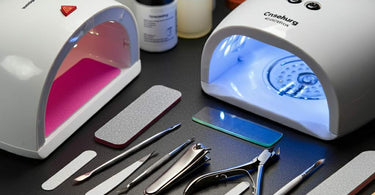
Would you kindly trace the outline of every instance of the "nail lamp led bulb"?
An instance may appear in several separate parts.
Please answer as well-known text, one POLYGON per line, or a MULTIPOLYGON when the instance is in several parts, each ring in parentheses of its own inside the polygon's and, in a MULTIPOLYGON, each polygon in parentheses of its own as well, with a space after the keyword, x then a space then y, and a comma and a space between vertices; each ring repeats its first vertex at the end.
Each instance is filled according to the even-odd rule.
POLYGON ((279 0, 247 0, 232 12, 221 22, 208 39, 203 49, 201 64, 201 84, 204 91, 208 94, 244 109, 316 137, 326 140, 331 140, 351 132, 361 126, 375 118, 375 86, 374 67, 375 57, 375 23, 371 21, 372 12, 371 7, 375 6, 375 2, 362 0, 354 2, 347 0, 334 0, 314 2, 279 0))
POLYGON ((136 23, 133 15, 128 8, 117 2, 110 0, 104 1, 100 0, 60 1, 40 0, 27 2, 23 1, 3 0, 0 4, 1 9, 0 16, 1 35, 0 40, 0 88, 1 92, 0 101, 0 148, 7 151, 20 155, 33 158, 45 158, 80 127, 85 122, 140 73, 141 65, 139 58, 139 44, 136 23))

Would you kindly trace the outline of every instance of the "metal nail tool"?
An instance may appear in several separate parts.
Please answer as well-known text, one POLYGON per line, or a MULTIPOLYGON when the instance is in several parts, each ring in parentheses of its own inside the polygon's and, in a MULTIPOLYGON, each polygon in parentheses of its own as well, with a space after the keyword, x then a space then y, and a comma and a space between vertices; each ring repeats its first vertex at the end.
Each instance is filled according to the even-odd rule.
POLYGON ((175 182, 185 176, 192 171, 198 168, 211 159, 206 156, 209 152, 210 149, 199 143, 194 145, 185 152, 184 155, 161 176, 154 182, 150 186, 145 189, 144 194, 148 195, 153 194, 158 194, 164 190, 169 187, 175 182))
POLYGON ((80 182, 85 180, 91 176, 104 169, 114 164, 124 158, 143 148, 153 142, 159 139, 165 135, 181 126, 181 123, 179 123, 162 131, 145 140, 129 149, 117 156, 101 165, 93 170, 86 173, 74 179, 75 181, 80 182))
POLYGON ((275 161, 279 159, 280 152, 280 148, 277 149, 277 151, 273 151, 273 147, 268 149, 264 149, 262 153, 249 162, 244 164, 229 168, 205 174, 196 178, 189 183, 185 189, 184 192, 185 195, 191 194, 196 191, 210 184, 221 181, 224 181, 232 177, 245 174, 243 170, 254 171, 257 167, 258 171, 257 178, 256 187, 253 186, 257 195, 261 194, 261 185, 263 169, 265 164, 270 161, 275 161))
POLYGON ((324 163, 325 159, 321 159, 319 160, 303 172, 299 175, 289 182, 274 194, 275 195, 284 195, 289 194, 287 193, 301 182, 315 171, 324 163))
POLYGON ((87 195, 97 195, 106 194, 121 183, 133 173, 149 159, 153 154, 153 152, 149 154, 140 159, 124 169, 106 180, 92 189, 85 194, 87 195))
POLYGON ((192 139, 189 139, 185 142, 176 148, 172 151, 165 155, 156 162, 154 163, 147 169, 136 178, 133 180, 123 188, 116 192, 119 194, 122 194, 127 192, 133 187, 137 184, 155 171, 175 156, 187 146, 191 143, 194 142, 194 138, 190 138, 192 139))

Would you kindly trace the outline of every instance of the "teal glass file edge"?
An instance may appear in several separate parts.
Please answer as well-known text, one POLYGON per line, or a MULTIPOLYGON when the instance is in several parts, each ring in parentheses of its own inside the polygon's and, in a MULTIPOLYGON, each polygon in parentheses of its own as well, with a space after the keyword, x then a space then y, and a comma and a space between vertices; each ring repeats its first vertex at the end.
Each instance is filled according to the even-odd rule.
MULTIPOLYGON (((272 141, 273 142, 268 144, 254 139, 252 139, 246 136, 240 135, 242 134, 235 133, 231 131, 221 127, 215 125, 200 119, 196 118, 195 115, 192 118, 193 121, 205 126, 209 127, 214 129, 225 133, 239 138, 264 147, 271 147, 281 140, 280 139, 283 137, 283 133, 273 130, 274 131, 280 134, 279 135, 279 136, 272 141)), ((198 112, 198 113, 202 111, 203 109, 202 110, 198 112)), ((208 108, 210 107, 206 107, 204 108, 208 108)), ((246 120, 244 119, 240 118, 243 120, 246 120)), ((262 127, 264 126, 258 125, 262 127)))

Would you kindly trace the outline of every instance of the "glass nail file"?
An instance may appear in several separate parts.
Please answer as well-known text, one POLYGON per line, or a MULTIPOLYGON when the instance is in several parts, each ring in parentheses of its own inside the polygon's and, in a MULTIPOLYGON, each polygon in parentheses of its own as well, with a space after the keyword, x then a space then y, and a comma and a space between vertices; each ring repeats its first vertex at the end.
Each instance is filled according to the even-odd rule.
POLYGON ((208 107, 204 107, 196 114, 192 117, 193 121, 212 128, 223 132, 240 138, 265 147, 271 147, 276 143, 282 138, 283 134, 279 132, 245 119, 236 116, 230 113, 224 112, 224 111, 208 107))

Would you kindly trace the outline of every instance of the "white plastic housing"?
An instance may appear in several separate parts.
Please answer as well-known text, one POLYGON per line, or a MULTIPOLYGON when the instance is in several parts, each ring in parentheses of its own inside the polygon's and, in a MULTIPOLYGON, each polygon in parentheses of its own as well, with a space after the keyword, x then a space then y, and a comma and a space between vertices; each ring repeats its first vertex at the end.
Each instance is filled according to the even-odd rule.
MULTIPOLYGON (((286 0, 247 0, 229 14, 212 33, 204 47, 201 63, 201 84, 204 91, 208 94, 244 109, 316 137, 326 140, 330 140, 349 133, 375 118, 375 75, 375 54, 375 23, 371 21, 372 13, 371 7, 375 6, 375 2, 364 0, 357 1, 341 0, 322 0, 316 1, 322 8, 318 10, 310 10, 306 6, 310 1, 294 4, 290 3, 286 0), (310 85, 308 90, 316 89, 317 93, 321 90, 319 96, 309 99, 300 95, 301 91, 306 92, 306 84, 299 90, 285 90, 288 86, 278 92, 268 80, 272 75, 271 70, 275 63, 284 68, 291 62, 303 66, 301 72, 306 71, 313 76, 306 79, 307 83, 316 77, 319 81, 313 89, 310 85), (294 91, 297 97, 292 97, 294 91), (286 92, 292 95, 284 95, 286 92)), ((283 83, 288 77, 301 79, 300 75, 293 76, 294 72, 288 69, 284 75, 280 75, 279 80, 274 79, 274 83, 283 83)))
POLYGON ((34 158, 45 158, 71 135, 85 122, 140 73, 141 67, 139 56, 139 43, 136 23, 133 15, 129 9, 116 1, 108 0, 81 0, 77 1, 69 0, 54 1, 48 0, 24 1, 2 0, 0 4, 1 9, 0 16, 1 35, 0 41, 0 148, 19 155, 34 158), (66 17, 60 10, 63 5, 77 6, 76 10, 66 17), (87 95, 87 100, 81 101, 81 94, 87 95), (46 119, 47 117, 60 119, 57 123, 51 119, 46 119), (48 101, 52 106, 46 114, 48 101), (67 88, 55 88, 62 85, 67 88), (55 102, 60 107, 53 107, 55 102), (60 116, 64 111, 67 116, 60 116), (64 94, 71 98, 66 100, 64 94), (98 88, 97 83, 103 85, 98 88), (55 93, 51 89, 60 92, 55 93))

